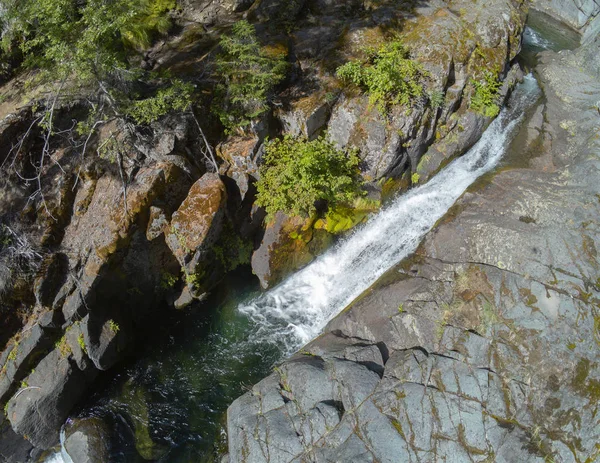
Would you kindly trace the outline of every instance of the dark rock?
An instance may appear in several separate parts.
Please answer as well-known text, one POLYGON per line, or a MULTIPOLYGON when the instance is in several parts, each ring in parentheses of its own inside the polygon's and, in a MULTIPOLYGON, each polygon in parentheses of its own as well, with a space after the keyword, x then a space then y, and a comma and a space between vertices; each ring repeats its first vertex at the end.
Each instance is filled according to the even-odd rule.
POLYGON ((151 206, 149 211, 150 215, 146 232, 146 238, 151 241, 157 238, 162 235, 165 231, 168 225, 168 219, 163 209, 159 207, 155 206, 151 206))
POLYGON ((28 374, 36 364, 40 357, 44 355, 52 346, 54 337, 36 323, 32 328, 22 334, 20 338, 7 348, 5 352, 5 361, 0 372, 0 403, 5 403, 9 395, 28 374))
POLYGON ((227 163, 225 172, 230 178, 234 180, 238 187, 241 199, 244 200, 247 193, 253 180, 259 178, 259 173, 258 162, 260 155, 260 151, 262 144, 262 139, 257 136, 242 137, 236 136, 229 138, 217 147, 217 153, 227 163))
POLYGON ((13 428, 18 433, 27 437, 34 446, 47 450, 58 442, 59 430, 72 408, 79 400, 85 392, 89 380, 68 355, 64 355, 59 349, 55 349, 43 359, 26 379, 27 387, 21 389, 8 401, 7 414, 13 428))
POLYGON ((0 462, 5 463, 23 463, 28 461, 29 455, 33 447, 30 443, 21 436, 15 433, 10 426, 9 421, 3 422, 3 417, 0 421, 0 462))
POLYGON ((300 268, 312 261, 317 254, 327 247, 334 237, 323 230, 313 230, 313 220, 296 217, 289 217, 281 212, 278 212, 271 223, 267 225, 261 244, 252 255, 251 262, 253 272, 259 279, 263 288, 271 286, 279 281, 293 270, 300 268))
MULTIPOLYGON (((126 344, 126 335, 121 329, 121 325, 116 321, 93 313, 86 316, 80 324, 87 355, 93 362, 97 369, 102 370, 107 370, 119 360, 120 354, 124 349, 126 344)), ((73 329, 73 337, 77 333, 77 329, 73 329)), ((76 336, 77 343, 80 343, 76 336)))
POLYGON ((38 318, 38 324, 43 328, 59 329, 64 322, 64 318, 62 312, 59 310, 47 310, 41 314, 38 318))
POLYGON ((63 253, 58 253, 51 256, 48 263, 44 267, 44 273, 38 277, 34 283, 34 293, 36 298, 37 304, 43 307, 51 307, 59 289, 64 285, 68 274, 68 258, 63 253))
POLYGON ((259 21, 280 22, 287 21, 285 22, 293 21, 300 12, 307 0, 260 0, 255 3, 251 11, 253 16, 259 21))

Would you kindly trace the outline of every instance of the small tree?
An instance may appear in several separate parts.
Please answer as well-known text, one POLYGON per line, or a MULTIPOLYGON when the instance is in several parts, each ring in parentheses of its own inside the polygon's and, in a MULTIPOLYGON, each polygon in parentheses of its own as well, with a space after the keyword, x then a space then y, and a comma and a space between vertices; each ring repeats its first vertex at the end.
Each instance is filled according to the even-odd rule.
POLYGON ((351 201, 359 195, 360 178, 358 168, 359 159, 355 150, 343 151, 335 147, 333 143, 323 138, 310 141, 304 138, 295 139, 290 136, 268 142, 265 147, 264 163, 261 169, 261 176, 257 186, 258 193, 256 203, 266 209, 270 220, 278 210, 290 215, 309 215, 315 212, 315 201, 320 200, 327 200, 330 206, 351 201))
POLYGON ((268 109, 268 99, 275 85, 284 79, 287 66, 284 53, 269 54, 259 45, 254 26, 243 20, 234 24, 231 33, 222 37, 220 43, 222 51, 216 56, 216 69, 218 77, 223 80, 216 86, 216 96, 213 106, 213 112, 217 115, 229 133, 239 127, 245 126, 268 109))

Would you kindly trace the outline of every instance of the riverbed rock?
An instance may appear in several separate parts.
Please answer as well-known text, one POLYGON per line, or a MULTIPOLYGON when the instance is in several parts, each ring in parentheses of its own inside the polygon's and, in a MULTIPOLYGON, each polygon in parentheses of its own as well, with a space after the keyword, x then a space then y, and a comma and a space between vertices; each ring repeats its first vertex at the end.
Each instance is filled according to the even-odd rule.
POLYGON ((110 461, 110 442, 108 439, 110 432, 106 423, 99 418, 92 417, 90 418, 76 419, 67 423, 65 427, 65 432, 64 451, 69 455, 73 462, 82 463, 104 463, 110 461))
POLYGON ((598 458, 600 382, 598 332, 600 267, 596 250, 600 237, 597 219, 600 209, 597 173, 600 166, 600 140, 590 135, 599 128, 596 101, 600 88, 598 66, 597 42, 573 52, 543 53, 539 73, 546 98, 541 136, 545 141, 524 152, 518 167, 502 169, 478 181, 426 237, 415 255, 398 265, 326 326, 322 334, 230 406, 228 417, 230 462, 344 461, 436 461, 555 462, 592 461, 598 458))

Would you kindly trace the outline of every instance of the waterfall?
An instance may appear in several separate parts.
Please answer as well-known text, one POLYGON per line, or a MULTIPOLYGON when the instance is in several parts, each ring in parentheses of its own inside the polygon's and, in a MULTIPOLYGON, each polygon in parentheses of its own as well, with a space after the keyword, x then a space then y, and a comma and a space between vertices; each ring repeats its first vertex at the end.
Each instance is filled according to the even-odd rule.
POLYGON ((323 255, 279 285, 238 308, 255 323, 255 332, 249 342, 260 343, 274 343, 288 356, 320 333, 326 323, 375 282, 381 275, 415 250, 424 236, 473 182, 496 165, 506 151, 527 108, 538 98, 539 89, 533 76, 529 75, 516 88, 508 104, 491 124, 476 144, 463 156, 455 160, 428 182, 398 197, 389 205, 323 255))

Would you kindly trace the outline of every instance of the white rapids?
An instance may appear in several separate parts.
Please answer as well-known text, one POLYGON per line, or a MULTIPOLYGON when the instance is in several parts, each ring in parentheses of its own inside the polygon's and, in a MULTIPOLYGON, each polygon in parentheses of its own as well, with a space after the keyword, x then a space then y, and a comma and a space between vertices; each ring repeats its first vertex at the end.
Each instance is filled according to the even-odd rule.
POLYGON ((530 27, 526 26, 523 33, 523 45, 545 50, 552 48, 552 42, 547 39, 543 37, 536 31, 530 27))
POLYGON ((510 99, 510 103, 491 124, 476 144, 463 156, 455 160, 428 182, 397 197, 394 201, 330 250, 274 288, 239 306, 238 310, 250 317, 256 326, 253 342, 278 344, 285 355, 289 355, 317 336, 326 324, 330 320, 376 281, 381 275, 415 250, 424 236, 476 179, 493 168, 505 153, 528 107, 536 101, 539 91, 535 78, 528 74, 522 84, 518 85, 510 99))

